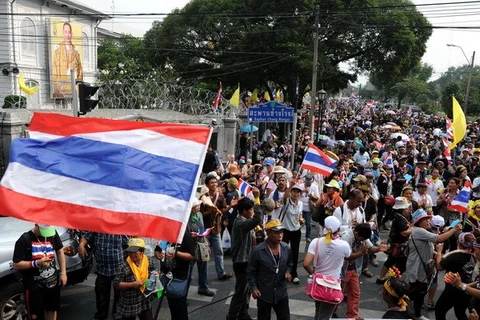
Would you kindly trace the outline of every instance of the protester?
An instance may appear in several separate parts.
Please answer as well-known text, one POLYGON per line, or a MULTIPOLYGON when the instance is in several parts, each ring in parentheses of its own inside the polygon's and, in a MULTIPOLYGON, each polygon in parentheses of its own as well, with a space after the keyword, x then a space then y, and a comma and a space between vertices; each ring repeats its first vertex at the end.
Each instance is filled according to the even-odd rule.
MULTIPOLYGON (((436 265, 438 271, 442 271, 456 273, 460 275, 462 282, 470 284, 473 280, 473 274, 476 262, 473 256, 473 246, 475 239, 474 234, 464 232, 459 235, 458 240, 458 250, 452 251, 442 256, 443 243, 438 243, 436 249, 436 265)), ((453 306, 455 315, 458 320, 467 320, 466 311, 470 301, 470 297, 465 291, 455 288, 452 284, 446 283, 445 288, 438 300, 435 306, 435 318, 438 320, 446 320, 446 314, 453 306)))
POLYGON ((275 219, 268 222, 265 226, 267 237, 265 241, 254 248, 250 257, 247 271, 248 277, 248 282, 252 292, 252 297, 257 300, 258 320, 270 320, 272 307, 275 312, 277 320, 290 320, 289 302, 287 288, 287 282, 292 281, 291 271, 293 264, 292 254, 290 248, 282 241, 284 228, 279 220, 275 219))
MULTIPOLYGON (((96 306, 96 312, 93 319, 105 320, 108 319, 110 300, 114 277, 119 274, 122 266, 126 258, 126 254, 125 250, 128 246, 128 236, 91 232, 83 232, 79 244, 78 253, 81 258, 85 260, 87 253, 86 246, 89 244, 95 248, 94 255, 96 264, 95 271, 96 275, 95 284, 96 306)), ((112 314, 115 317, 119 294, 118 290, 113 288, 113 303, 112 314)))
POLYGON ((45 320, 56 320, 58 311, 60 310, 60 289, 67 284, 66 262, 63 250, 63 244, 56 230, 51 226, 43 224, 35 224, 31 230, 22 234, 22 236, 16 241, 13 256, 13 269, 20 271, 25 295, 26 312, 29 319, 45 320), (51 278, 52 274, 54 279, 51 278))
MULTIPOLYGON (((330 216, 325 219, 324 236, 320 238, 313 239, 309 246, 308 250, 303 262, 303 266, 309 275, 316 273, 332 277, 335 279, 340 279, 341 272, 345 259, 351 256, 352 252, 349 244, 340 238, 339 231, 340 233, 341 222, 334 216, 330 216)), ((319 301, 315 301, 315 320, 329 320, 334 312, 336 305, 319 301)))
POLYGON ((406 268, 407 256, 408 253, 407 242, 413 230, 413 225, 411 225, 411 207, 407 199, 403 197, 396 197, 394 207, 393 205, 394 216, 388 242, 391 246, 391 250, 387 251, 388 257, 382 268, 379 276, 376 281, 377 284, 384 284, 388 270, 394 266, 400 270, 400 272, 404 272, 406 268))
POLYGON ((347 308, 346 317, 355 319, 358 317, 360 297, 360 284, 359 277, 362 272, 363 259, 364 256, 372 253, 384 252, 390 248, 390 245, 380 244, 379 246, 375 246, 370 242, 371 232, 371 228, 369 223, 362 223, 357 225, 352 229, 348 229, 341 233, 341 239, 346 241, 350 246, 352 250, 352 254, 347 258, 347 262, 342 273, 342 279, 343 287, 347 300, 347 308))
POLYGON ((421 315, 421 310, 424 300, 425 295, 427 294, 429 283, 433 279, 435 271, 434 250, 433 245, 437 243, 446 241, 457 231, 462 230, 462 224, 460 223, 445 233, 438 235, 428 231, 431 227, 430 221, 431 217, 422 209, 417 209, 412 217, 414 228, 412 232, 408 247, 409 253, 408 253, 406 269, 404 275, 410 286, 410 291, 409 296, 413 301, 416 320, 423 320, 428 319, 421 315))
POLYGON ((225 197, 217 190, 218 186, 218 180, 216 176, 209 174, 205 180, 205 184, 208 188, 208 192, 200 196, 201 201, 204 196, 206 201, 202 201, 200 209, 203 215, 204 223, 205 228, 212 228, 212 232, 206 237, 212 249, 214 257, 216 271, 218 279, 223 280, 227 280, 233 276, 233 274, 225 272, 223 251, 220 238, 222 215, 232 209, 236 204, 237 200, 233 199, 230 205, 226 205, 225 197))
MULTIPOLYGON (((187 226, 187 231, 191 233, 195 243, 197 253, 199 250, 199 243, 208 244, 205 236, 198 234, 205 231, 202 212, 201 214, 200 210, 200 206, 202 202, 196 198, 195 198, 192 204, 192 206, 188 225, 187 226)), ((211 297, 215 295, 215 292, 209 289, 208 272, 208 261, 203 261, 196 253, 196 258, 195 263, 197 264, 198 276, 198 294, 199 294, 211 297)))
POLYGON ((233 224, 232 233, 232 240, 231 253, 234 271, 236 280, 234 293, 232 298, 226 320, 230 319, 234 320, 252 319, 248 312, 251 291, 247 281, 247 268, 251 252, 254 245, 255 237, 254 229, 262 222, 261 217, 261 206, 254 206, 253 201, 247 198, 243 198, 238 201, 237 209, 239 213, 233 224))
POLYGON ((126 250, 128 256, 125 262, 121 266, 121 272, 115 276, 113 283, 114 288, 119 291, 119 299, 117 304, 116 315, 121 317, 122 320, 134 320, 138 318, 140 320, 153 320, 150 297, 146 297, 144 293, 146 289, 145 283, 149 278, 151 272, 155 270, 153 261, 145 255, 145 243, 143 239, 139 238, 130 238, 128 242, 128 246, 126 250))
POLYGON ((300 281, 298 277, 297 269, 301 237, 301 227, 304 223, 304 220, 302 216, 303 206, 302 202, 299 199, 303 189, 301 185, 297 183, 298 177, 293 177, 290 183, 290 187, 285 192, 283 200, 283 206, 279 218, 285 228, 282 242, 289 244, 292 251, 293 260, 293 264, 291 272, 292 278, 292 282, 298 285, 300 281))
POLYGON ((357 189, 353 189, 350 193, 346 202, 341 206, 335 209, 333 214, 342 224, 342 232, 357 225, 358 224, 366 222, 365 213, 361 205, 364 200, 364 196, 362 191, 357 189))
POLYGON ((414 315, 409 305, 409 301, 408 297, 409 287, 407 283, 398 278, 394 277, 390 277, 384 284, 382 291, 382 296, 384 300, 387 304, 388 308, 387 312, 383 315, 382 319, 413 319, 414 315))
POLYGON ((311 174, 307 174, 303 179, 304 180, 303 189, 299 198, 303 205, 302 208, 302 216, 305 220, 306 231, 305 234, 306 242, 309 243, 311 242, 311 232, 312 222, 311 218, 312 212, 315 208, 320 196, 319 190, 318 189, 316 183, 314 183, 314 178, 311 174))
POLYGON ((187 293, 183 296, 176 298, 171 297, 167 294, 168 304, 171 316, 171 319, 180 320, 188 320, 188 315, 187 296, 191 278, 191 271, 193 267, 193 263, 195 260, 195 242, 192 236, 188 230, 185 230, 181 245, 174 245, 174 250, 171 252, 167 251, 165 254, 166 265, 167 270, 161 270, 164 272, 171 272, 173 277, 174 278, 180 280, 187 280, 187 293))

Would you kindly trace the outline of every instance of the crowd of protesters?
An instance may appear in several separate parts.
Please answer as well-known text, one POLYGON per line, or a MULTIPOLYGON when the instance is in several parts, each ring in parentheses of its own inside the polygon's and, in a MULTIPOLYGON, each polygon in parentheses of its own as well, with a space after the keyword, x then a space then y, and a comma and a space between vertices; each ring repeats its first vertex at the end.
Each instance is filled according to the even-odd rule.
MULTIPOLYGON (((290 319, 287 283, 302 284, 297 268, 303 229, 308 249, 302 264, 311 280, 318 274, 338 279, 346 297, 346 317, 358 319, 361 294, 359 276, 374 277, 368 266, 380 267, 376 254, 383 251, 388 256, 375 283, 382 286, 382 297, 386 304, 385 318, 426 320, 422 310, 434 310, 436 319, 443 319, 452 307, 457 319, 479 319, 475 310, 480 303, 480 288, 475 280, 475 267, 480 254, 480 183, 480 124, 468 123, 466 136, 448 155, 444 141, 448 136, 444 119, 438 116, 347 102, 332 101, 323 118, 318 121, 317 135, 310 136, 309 119, 303 115, 298 122, 297 140, 292 146, 290 134, 281 138, 275 126, 268 127, 258 138, 242 133, 240 153, 229 155, 226 163, 222 163, 215 151, 209 148, 205 158, 202 180, 203 188, 194 202, 182 244, 169 251, 159 246, 155 247, 155 257, 166 262, 160 271, 164 273, 171 271, 174 277, 185 281, 189 287, 193 264, 197 263, 199 278, 198 294, 209 296, 216 295, 208 286, 208 255, 212 256, 218 280, 227 281, 235 275, 235 289, 226 319, 254 319, 249 308, 250 297, 257 299, 258 319, 270 319, 272 308, 278 319, 290 319), (301 169, 301 163, 311 143, 330 155, 338 158, 336 168, 327 176, 301 169), (469 210, 464 214, 453 204, 459 192, 471 187, 469 210), (225 269, 222 236, 225 232, 231 235, 231 246, 228 251, 233 262, 233 273, 225 269), (442 270, 453 274, 439 298, 435 294, 438 281, 443 281, 442 270), (244 196, 239 189, 243 183, 250 185, 251 191, 244 196), (210 252, 200 251, 201 243, 210 247, 210 252), (312 228, 318 229, 318 238, 312 239, 312 228)), ((85 257, 84 245, 98 242, 97 261, 108 263, 97 268, 116 269, 114 273, 98 274, 96 283, 97 305, 96 319, 105 319, 109 314, 108 302, 112 283, 115 297, 114 313, 124 319, 152 319, 150 301, 142 293, 154 264, 144 256, 145 244, 142 240, 86 233, 81 241, 80 256, 85 257), (116 260, 109 259, 108 247, 116 247, 116 260)), ((27 246, 39 242, 40 228, 37 224, 30 234, 26 244, 21 238, 15 248, 14 267, 33 277, 47 263, 41 259, 37 263, 27 246)), ((175 297, 167 295, 172 319, 188 319, 187 298, 185 294, 175 297)), ((323 301, 315 301, 315 320, 339 317, 337 304, 323 301)), ((48 306, 46 311, 57 312, 58 305, 48 306)))

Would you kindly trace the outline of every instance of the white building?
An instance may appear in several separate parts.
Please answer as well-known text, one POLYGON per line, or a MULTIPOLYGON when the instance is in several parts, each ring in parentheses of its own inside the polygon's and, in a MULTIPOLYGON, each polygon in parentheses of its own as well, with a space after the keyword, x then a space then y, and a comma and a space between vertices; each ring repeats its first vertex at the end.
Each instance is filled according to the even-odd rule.
POLYGON ((68 96, 64 98, 54 97, 53 82, 53 55, 60 42, 63 41, 64 23, 68 22, 73 35, 72 40, 73 47, 79 54, 83 71, 83 81, 90 82, 95 82, 97 67, 97 46, 98 42, 97 29, 100 22, 111 17, 103 13, 68 0, 0 0, 0 42, 3 43, 0 55, 0 106, 3 105, 5 96, 14 94, 27 97, 27 109, 56 108, 64 108, 69 102, 68 96), (23 75, 26 85, 30 86, 39 85, 38 91, 31 96, 21 90, 18 78, 23 75))

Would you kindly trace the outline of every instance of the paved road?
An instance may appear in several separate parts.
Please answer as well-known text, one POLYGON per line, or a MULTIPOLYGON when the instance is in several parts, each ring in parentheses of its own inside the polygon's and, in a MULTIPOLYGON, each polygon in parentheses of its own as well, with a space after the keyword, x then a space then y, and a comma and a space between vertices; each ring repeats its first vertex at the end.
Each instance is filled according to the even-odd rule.
MULTIPOLYGON (((233 293, 234 283, 234 278, 224 282, 216 280, 214 262, 209 261, 209 276, 211 280, 210 286, 217 294, 213 297, 207 297, 197 294, 197 278, 196 266, 194 269, 192 283, 189 293, 189 305, 190 319, 225 319, 230 302, 230 297, 233 293)), ((94 287, 95 277, 93 273, 86 282, 73 287, 65 288, 62 292, 62 307, 58 320, 81 320, 92 319, 95 309, 95 300, 94 287)), ((381 286, 374 283, 376 277, 369 279, 361 275, 361 292, 360 315, 365 318, 381 318, 386 310, 386 306, 381 297, 381 286)), ((314 312, 314 304, 304 291, 307 275, 300 263, 299 267, 300 285, 289 284, 289 292, 291 316, 292 320, 312 319, 314 312)), ((160 310, 160 315, 158 319, 171 320, 166 300, 160 310)), ((230 257, 225 257, 226 271, 232 271, 232 263, 230 257)), ((252 299, 250 306, 251 310, 251 315, 256 316, 256 302, 252 299)), ((339 316, 345 316, 345 303, 341 303, 339 312, 339 316)), ((437 294, 437 299, 443 288, 443 272, 437 294)), ((377 276, 381 267, 374 268, 370 265, 369 269, 377 276)), ((434 313, 425 311, 424 315, 434 320, 434 313)), ((379 254, 378 259, 380 263, 386 260, 385 254, 379 254)), ((302 240, 300 251, 305 252, 307 244, 302 240)), ((447 315, 447 319, 455 319, 451 310, 447 315)), ((303 252, 300 258, 303 259, 303 252)), ((155 309, 157 304, 153 304, 155 309)), ((385 237, 386 233, 381 235, 385 237)))

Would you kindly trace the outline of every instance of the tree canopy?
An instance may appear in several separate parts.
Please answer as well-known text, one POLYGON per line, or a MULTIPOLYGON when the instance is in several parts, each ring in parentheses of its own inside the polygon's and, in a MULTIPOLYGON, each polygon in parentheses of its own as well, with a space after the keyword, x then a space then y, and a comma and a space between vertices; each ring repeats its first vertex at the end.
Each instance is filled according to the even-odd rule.
MULTIPOLYGON (((172 68, 180 74, 182 81, 208 82, 214 89, 221 80, 225 85, 235 88, 239 82, 243 88, 252 89, 262 87, 269 90, 272 85, 283 88, 287 99, 293 101, 297 77, 302 91, 310 84, 312 71, 314 21, 317 2, 312 0, 193 0, 183 8, 175 10, 161 22, 155 22, 144 38, 145 60, 159 68, 172 68)), ((426 42, 431 34, 430 24, 409 0, 327 0, 320 2, 318 81, 327 91, 334 92, 346 87, 349 81, 355 81, 360 72, 372 73, 376 87, 390 88, 418 64, 426 49, 426 42), (348 69, 340 68, 341 62, 348 63, 348 69)))

